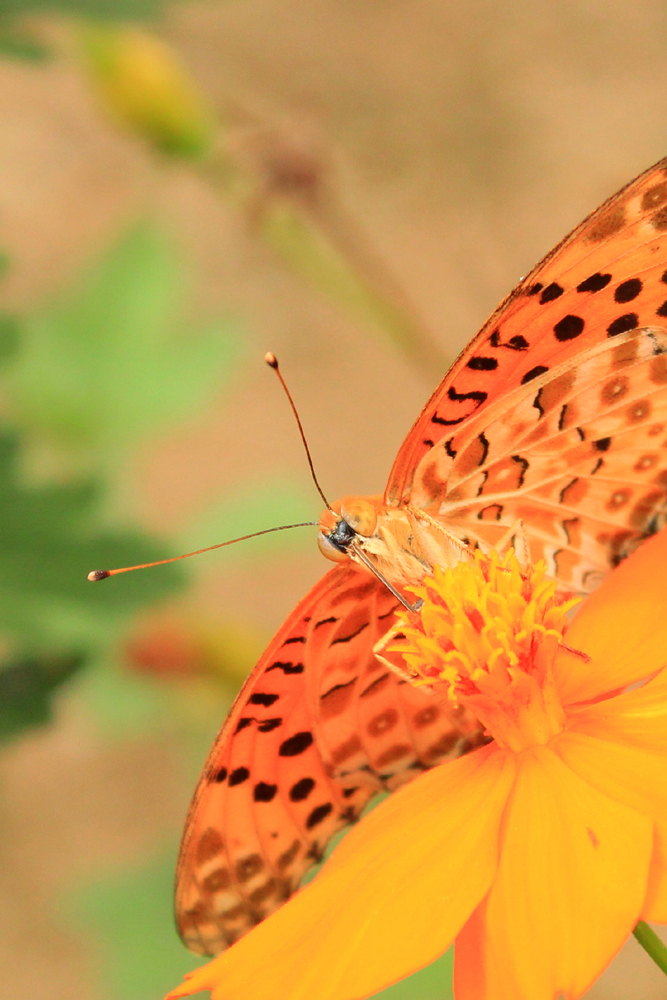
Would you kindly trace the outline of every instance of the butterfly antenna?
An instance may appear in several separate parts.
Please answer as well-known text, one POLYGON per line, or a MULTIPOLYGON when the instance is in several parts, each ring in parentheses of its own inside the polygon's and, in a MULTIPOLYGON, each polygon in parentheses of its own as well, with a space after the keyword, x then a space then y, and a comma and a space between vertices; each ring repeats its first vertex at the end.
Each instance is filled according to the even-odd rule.
POLYGON ((323 491, 320 485, 316 475, 310 451, 299 415, 289 390, 280 370, 277 358, 272 352, 267 352, 264 359, 267 364, 275 371, 289 402, 298 426, 299 431, 305 451, 311 474, 312 480, 326 507, 329 511, 334 512, 323 491))
POLYGON ((90 581, 95 582, 116 575, 140 569, 148 568, 174 562, 236 543, 245 540, 275 532, 305 526, 317 526, 319 522, 302 522, 294 524, 279 526, 255 532, 178 556, 144 564, 108 570, 99 570, 91 571, 86 578, 90 581))

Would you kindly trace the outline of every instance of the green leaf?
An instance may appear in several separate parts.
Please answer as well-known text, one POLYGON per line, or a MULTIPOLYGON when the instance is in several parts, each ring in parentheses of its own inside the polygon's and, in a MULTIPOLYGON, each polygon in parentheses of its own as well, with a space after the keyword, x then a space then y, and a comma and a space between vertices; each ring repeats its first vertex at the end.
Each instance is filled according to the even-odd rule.
POLYGON ((93 481, 74 484, 27 487, 19 481, 17 468, 18 442, 14 435, 0 433, 0 632, 13 638, 19 648, 43 650, 65 645, 88 649, 94 641, 109 641, 109 628, 142 603, 170 592, 182 577, 179 567, 167 566, 160 574, 135 574, 94 584, 87 581, 86 576, 91 569, 149 561, 165 557, 169 553, 140 534, 102 529, 95 524, 95 511, 101 491, 93 481))
POLYGON ((204 329, 195 329, 185 320, 188 293, 185 267, 171 243, 150 224, 142 224, 126 234, 66 300, 25 321, 22 352, 6 381, 18 419, 37 440, 68 448, 92 467, 118 460, 119 453, 151 431, 178 422, 210 401, 230 374, 241 345, 233 322, 222 319, 204 329))
MULTIPOLYGON (((4 57, 33 62, 42 62, 50 58, 50 50, 29 31, 10 23, 0 25, 0 57, 4 57)), ((3 9, 1 2, 0 9, 3 9)))
POLYGON ((114 20, 132 19, 136 20, 155 19, 162 13, 164 6, 163 0, 0 0, 0 16, 10 15, 19 16, 37 13, 54 13, 75 14, 89 17, 114 20))
POLYGON ((51 699, 57 689, 79 671, 86 659, 81 653, 68 653, 20 658, 0 666, 0 742, 10 738, 26 728, 49 722, 52 714, 51 699))
POLYGON ((11 313, 0 310, 0 365, 16 357, 20 346, 21 338, 21 325, 19 319, 11 313))
POLYGON ((430 965, 401 981, 376 994, 376 998, 384 1000, 452 1000, 453 996, 452 980, 454 951, 452 947, 442 956, 430 965))
POLYGON ((178 940, 173 920, 173 887, 175 855, 169 854, 155 859, 148 865, 100 880, 75 896, 67 907, 74 919, 95 941, 95 949, 100 958, 98 994, 109 1000, 136 1000, 140 998, 158 998, 179 983, 186 972, 201 964, 201 960, 186 951, 178 940))

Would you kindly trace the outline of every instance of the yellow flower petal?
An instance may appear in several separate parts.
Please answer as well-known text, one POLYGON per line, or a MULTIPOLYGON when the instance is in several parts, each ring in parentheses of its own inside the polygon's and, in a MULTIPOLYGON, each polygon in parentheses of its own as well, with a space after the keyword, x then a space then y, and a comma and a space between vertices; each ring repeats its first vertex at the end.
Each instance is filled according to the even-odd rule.
POLYGON ((664 753, 658 753, 638 746, 626 745, 579 729, 563 733, 550 742, 550 748, 570 769, 591 786, 603 794, 654 819, 667 818, 667 764, 664 753))
POLYGON ((664 754, 667 750, 667 670, 662 670, 652 680, 640 687, 594 704, 575 709, 569 708, 569 725, 578 732, 585 732, 603 739, 664 754))
POLYGON ((519 985, 501 955, 496 956, 492 951, 494 944, 487 939, 486 916, 487 897, 472 915, 456 939, 454 963, 454 993, 457 1000, 523 1000, 519 985))
POLYGON ((642 909, 641 918, 647 921, 657 923, 667 923, 667 820, 662 818, 655 823, 654 851, 649 874, 649 882, 647 895, 642 909))
POLYGON ((567 631, 565 640, 570 647, 585 652, 592 659, 588 662, 565 652, 558 657, 554 673, 562 704, 566 705, 594 698, 607 692, 622 688, 650 675, 667 664, 667 601, 665 595, 665 568, 667 564, 667 528, 646 542, 608 576, 599 589, 587 598, 567 631))
POLYGON ((604 969, 630 933, 639 916, 645 894, 653 841, 651 819, 601 794, 576 775, 547 747, 535 747, 521 754, 514 789, 506 812, 498 873, 487 899, 460 935, 460 952, 455 963, 456 1000, 552 1000, 561 993, 568 998, 579 998, 604 969))
POLYGON ((421 776, 380 805, 346 836, 315 880, 228 951, 193 973, 186 983, 169 993, 170 999, 210 988, 214 1000, 346 1000, 368 996, 431 962, 444 951, 487 891, 496 870, 500 821, 515 773, 515 760, 491 744, 459 760, 442 765, 421 776))
MULTIPOLYGON (((595 719, 586 718, 587 726, 583 732, 576 731, 564 733, 552 742, 551 747, 571 769, 604 794, 654 818, 654 848, 648 882, 648 890, 641 917, 652 922, 667 922, 667 770, 664 753, 666 722, 662 720, 662 731, 654 734, 663 753, 652 751, 649 736, 642 742, 650 748, 613 742, 613 736, 618 737, 618 729, 597 727, 605 735, 601 738, 586 730, 591 729, 595 732, 595 719)), ((619 697, 615 702, 636 701, 648 691, 648 686, 619 697)), ((606 702, 595 706, 587 716, 604 709, 606 702)), ((616 712, 613 721, 623 721, 623 714, 616 712)))

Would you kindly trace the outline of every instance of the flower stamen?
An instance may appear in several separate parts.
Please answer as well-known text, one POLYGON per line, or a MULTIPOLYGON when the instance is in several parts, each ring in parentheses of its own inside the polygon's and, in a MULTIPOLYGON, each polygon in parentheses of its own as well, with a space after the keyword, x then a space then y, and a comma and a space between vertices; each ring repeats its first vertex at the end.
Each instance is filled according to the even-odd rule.
POLYGON ((548 578, 544 561, 525 569, 510 548, 503 557, 493 550, 488 555, 476 550, 473 559, 444 570, 436 566, 432 577, 426 577, 420 587, 409 588, 424 602, 418 614, 400 610, 397 624, 378 645, 375 652, 417 686, 432 688, 444 684, 452 701, 466 704, 488 728, 490 735, 513 749, 545 742, 562 729, 563 713, 553 685, 552 664, 567 626, 567 612, 580 601, 557 592, 557 582, 548 578))

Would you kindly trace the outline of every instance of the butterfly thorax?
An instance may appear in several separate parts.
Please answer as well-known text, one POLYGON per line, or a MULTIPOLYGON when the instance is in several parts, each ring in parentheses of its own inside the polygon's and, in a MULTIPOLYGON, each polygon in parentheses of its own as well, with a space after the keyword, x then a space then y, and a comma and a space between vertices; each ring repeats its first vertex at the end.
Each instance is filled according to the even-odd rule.
POLYGON ((346 497, 324 512, 319 523, 321 529, 318 542, 321 551, 329 560, 338 561, 351 560, 371 572, 368 561, 379 575, 393 585, 418 584, 434 565, 448 566, 455 565, 464 555, 466 547, 443 523, 411 507, 389 508, 380 496, 365 497, 346 497))

